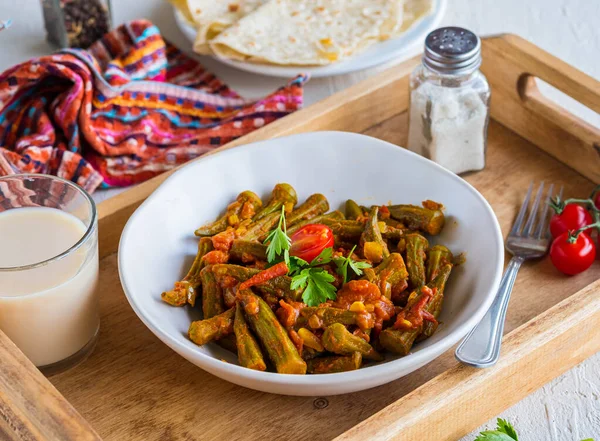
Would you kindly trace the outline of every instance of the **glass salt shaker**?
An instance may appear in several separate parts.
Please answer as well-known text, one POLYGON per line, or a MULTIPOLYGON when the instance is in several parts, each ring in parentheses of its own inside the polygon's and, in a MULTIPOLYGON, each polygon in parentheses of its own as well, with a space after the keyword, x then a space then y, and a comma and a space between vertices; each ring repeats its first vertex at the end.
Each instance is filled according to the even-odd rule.
POLYGON ((457 27, 445 27, 433 31, 426 37, 424 54, 420 65, 412 72, 410 79, 410 103, 408 149, 428 158, 457 174, 469 171, 484 169, 489 112, 490 89, 486 79, 479 69, 481 62, 481 42, 477 35, 465 29, 457 27))
POLYGON ((85 49, 109 31, 111 26, 111 9, 110 0, 41 0, 48 41, 63 48, 72 47, 85 49))

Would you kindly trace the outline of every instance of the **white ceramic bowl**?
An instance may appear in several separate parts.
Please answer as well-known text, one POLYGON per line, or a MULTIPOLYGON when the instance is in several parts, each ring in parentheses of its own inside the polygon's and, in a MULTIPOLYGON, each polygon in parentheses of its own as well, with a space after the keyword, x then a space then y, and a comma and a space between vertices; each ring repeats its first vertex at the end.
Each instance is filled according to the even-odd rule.
POLYGON ((338 132, 315 132, 250 144, 205 157, 186 166, 167 179, 132 215, 123 232, 119 248, 119 273, 126 296, 137 315, 158 338, 186 359, 214 375, 242 386, 271 393, 308 396, 348 393, 381 385, 403 376, 432 361, 464 337, 482 317, 490 305, 498 287, 503 265, 503 240, 497 220, 490 206, 480 194, 464 180, 432 162, 397 146, 367 136, 338 132), (238 366, 234 355, 214 344, 198 347, 186 337, 190 321, 200 318, 194 309, 172 307, 161 301, 160 294, 185 274, 196 252, 197 241, 192 232, 199 226, 216 218, 240 191, 250 189, 266 197, 277 182, 287 182, 294 186, 301 202, 310 194, 318 192, 326 195, 332 208, 339 208, 348 197, 363 204, 406 203, 420 204, 425 198, 441 202, 446 206, 447 224, 442 234, 434 240, 447 245, 453 252, 466 252, 467 262, 453 271, 446 292, 440 327, 433 337, 415 346, 411 355, 399 358, 388 354, 385 362, 347 373, 297 376, 255 371, 238 366))

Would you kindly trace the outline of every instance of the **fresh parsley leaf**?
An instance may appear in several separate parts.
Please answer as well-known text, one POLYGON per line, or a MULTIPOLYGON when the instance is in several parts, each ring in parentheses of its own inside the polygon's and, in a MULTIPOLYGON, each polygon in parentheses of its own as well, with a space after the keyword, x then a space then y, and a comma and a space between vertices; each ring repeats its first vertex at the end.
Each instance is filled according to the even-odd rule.
POLYGON ((343 277, 343 283, 347 283, 348 279, 348 266, 357 276, 361 276, 363 273, 362 269, 371 267, 371 265, 366 262, 354 261, 351 257, 356 247, 356 245, 350 250, 348 257, 338 257, 332 258, 337 267, 336 271, 339 275, 343 277))
POLYGON ((501 432, 505 433, 515 440, 516 441, 518 441, 518 436, 513 426, 506 420, 499 418, 497 420, 497 430, 501 432))
POLYGON ((308 262, 298 257, 294 256, 289 256, 289 262, 286 262, 288 266, 289 270, 289 275, 293 276, 295 274, 302 270, 302 268, 309 266, 308 262))
POLYGON ((333 252, 332 248, 326 248, 314 259, 310 263, 298 257, 294 256, 289 257, 289 261, 285 261, 288 265, 290 275, 294 275, 304 268, 307 267, 311 268, 328 263, 330 263, 333 252))
POLYGON ((291 282, 290 287, 293 290, 300 288, 300 289, 304 289, 307 285, 310 275, 310 268, 307 268, 302 270, 297 274, 293 277, 291 282))
POLYGON ((348 278, 347 274, 348 264, 347 259, 343 257, 335 257, 333 260, 336 265, 337 266, 336 271, 343 279, 343 284, 347 283, 348 278))
POLYGON ((277 228, 271 231, 263 243, 268 244, 267 251, 267 261, 270 263, 274 263, 281 255, 283 252, 283 259, 289 267, 289 251, 291 244, 291 240, 287 233, 285 218, 285 208, 283 205, 277 228))
POLYGON ((311 261, 310 266, 312 267, 329 263, 332 259, 333 251, 334 250, 330 247, 322 250, 322 251, 316 258, 311 261))
POLYGON ((505 433, 495 430, 493 431, 485 431, 480 433, 474 441, 514 441, 514 439, 505 433))
POLYGON ((297 286, 301 286, 301 284, 306 284, 302 297, 304 302, 309 306, 317 306, 329 299, 334 300, 336 297, 336 288, 331 284, 336 279, 325 270, 320 268, 309 268, 302 270, 300 274, 292 279, 292 290, 295 283, 295 279, 298 278, 297 286))
POLYGON ((515 430, 511 424, 507 421, 499 418, 497 421, 497 426, 496 430, 487 431, 481 432, 475 440, 476 441, 518 441, 518 436, 515 430))
POLYGON ((357 276, 361 276, 363 273, 362 269, 369 268, 373 266, 367 262, 359 261, 355 261, 349 258, 348 263, 350 267, 355 273, 357 276))

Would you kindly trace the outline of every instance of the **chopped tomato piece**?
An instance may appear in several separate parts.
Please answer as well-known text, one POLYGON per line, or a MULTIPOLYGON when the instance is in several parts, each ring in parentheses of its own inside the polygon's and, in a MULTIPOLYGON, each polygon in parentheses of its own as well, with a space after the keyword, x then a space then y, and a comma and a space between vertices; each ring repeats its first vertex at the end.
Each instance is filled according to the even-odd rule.
POLYGON ((328 226, 320 224, 310 224, 301 228, 291 236, 291 242, 290 255, 298 257, 308 262, 310 262, 318 256, 324 249, 333 247, 334 241, 333 231, 328 226))

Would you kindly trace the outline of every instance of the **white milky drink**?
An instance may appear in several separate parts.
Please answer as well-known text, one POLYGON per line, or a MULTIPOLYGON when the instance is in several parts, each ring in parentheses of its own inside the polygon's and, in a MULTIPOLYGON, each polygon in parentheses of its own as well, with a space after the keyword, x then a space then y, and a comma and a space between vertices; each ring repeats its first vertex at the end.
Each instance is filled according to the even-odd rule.
POLYGON ((36 366, 47 366, 65 359, 77 353, 94 337, 99 327, 99 321, 96 291, 98 276, 98 254, 96 237, 91 237, 74 250, 59 259, 29 268, 14 270, 5 269, 37 264, 53 258, 70 249, 84 237, 87 227, 78 217, 59 209, 42 207, 14 208, 0 213, 0 270, 0 312, 0 328, 36 366))

